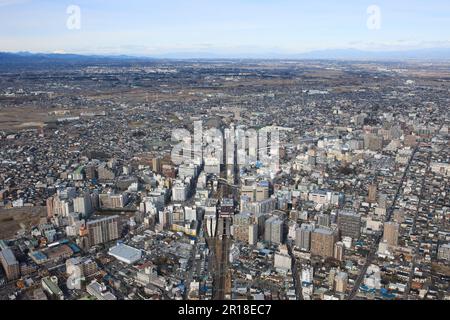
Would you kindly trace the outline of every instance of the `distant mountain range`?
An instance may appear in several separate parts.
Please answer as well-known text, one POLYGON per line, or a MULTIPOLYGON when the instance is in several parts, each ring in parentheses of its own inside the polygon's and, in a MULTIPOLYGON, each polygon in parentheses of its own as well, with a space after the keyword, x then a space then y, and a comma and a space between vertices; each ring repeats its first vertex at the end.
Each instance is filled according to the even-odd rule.
POLYGON ((35 64, 44 64, 48 63, 61 64, 84 64, 107 63, 134 62, 140 62, 171 59, 179 60, 188 59, 208 59, 212 60, 217 59, 284 59, 327 60, 407 60, 411 59, 424 60, 450 60, 450 48, 433 48, 429 49, 425 49, 398 51, 367 51, 352 49, 322 50, 295 54, 289 54, 280 52, 242 53, 188 52, 178 52, 156 55, 151 57, 127 55, 83 55, 79 54, 39 53, 20 52, 14 53, 4 52, 0 52, 0 65, 35 64))
POLYGON ((353 49, 339 49, 319 50, 302 53, 295 53, 291 54, 279 52, 245 53, 237 54, 230 53, 230 54, 207 52, 186 52, 170 53, 153 57, 155 58, 178 59, 289 59, 334 60, 404 60, 409 59, 432 60, 450 60, 450 48, 432 48, 430 49, 423 49, 399 51, 368 51, 353 49))
POLYGON ((119 62, 126 60, 151 60, 151 58, 142 58, 123 55, 119 55, 115 56, 111 55, 83 55, 79 54, 45 53, 40 53, 20 52, 16 53, 0 52, 0 64, 29 64, 52 63, 72 63, 76 64, 81 63, 86 63, 119 62))

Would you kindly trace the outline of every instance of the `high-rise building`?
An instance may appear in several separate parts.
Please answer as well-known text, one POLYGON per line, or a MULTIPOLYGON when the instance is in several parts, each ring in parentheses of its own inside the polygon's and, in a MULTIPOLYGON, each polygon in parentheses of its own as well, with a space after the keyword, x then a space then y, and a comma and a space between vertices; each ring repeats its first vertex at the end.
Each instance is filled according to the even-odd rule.
POLYGON ((338 214, 338 226, 340 233, 342 237, 346 236, 350 237, 357 240, 360 236, 361 222, 361 216, 353 211, 347 211, 341 210, 338 214))
POLYGON ((298 229, 297 227, 296 234, 295 245, 299 248, 303 250, 309 251, 311 246, 311 235, 314 229, 314 225, 310 224, 303 223, 298 229))
POLYGON ((86 224, 88 234, 89 242, 91 246, 99 244, 108 242, 119 238, 119 216, 115 215, 115 216, 106 217, 101 219, 90 221, 86 224))
POLYGON ((275 244, 279 244, 283 243, 284 237, 284 222, 278 217, 275 216, 270 218, 265 221, 265 231, 264 240, 271 243, 275 244))
POLYGON ((383 240, 387 242, 387 244, 394 246, 398 246, 399 230, 399 224, 396 222, 385 222, 384 225, 384 229, 383 240))
POLYGON ((334 246, 334 258, 339 261, 343 261, 344 255, 344 249, 345 251, 344 243, 342 242, 336 242, 334 246))
POLYGON ((74 208, 74 212, 81 213, 84 215, 90 215, 93 211, 92 201, 89 193, 86 193, 81 196, 76 198, 74 198, 73 202, 74 208))
POLYGON ((256 244, 258 241, 258 224, 254 223, 254 224, 249 225, 249 241, 248 241, 250 245, 256 245, 256 244))
POLYGON ((158 213, 158 218, 159 226, 163 229, 169 228, 172 225, 174 217, 173 211, 166 208, 158 213))
POLYGON ((182 202, 186 201, 188 193, 188 189, 186 185, 182 183, 177 183, 179 184, 174 185, 172 189, 172 200, 175 202, 182 202))
POLYGON ((162 169, 161 160, 160 158, 153 158, 152 161, 152 171, 156 173, 161 173, 162 169))
POLYGON ((216 199, 206 199, 205 206, 205 211, 204 218, 207 234, 210 237, 215 237, 217 232, 218 212, 218 200, 216 199))
POLYGON ((328 280, 328 285, 330 289, 330 290, 334 290, 335 286, 335 279, 337 271, 336 268, 331 268, 329 273, 328 280))
POLYGON ((9 280, 14 280, 19 278, 20 276, 20 269, 19 262, 17 261, 15 256, 13 252, 10 248, 4 248, 4 249, 0 251, 0 261, 5 271, 6 278, 9 280))
POLYGON ((47 212, 47 216, 50 217, 58 216, 63 217, 67 217, 74 209, 73 205, 73 201, 69 199, 62 199, 62 197, 58 195, 52 197, 50 197, 46 200, 47 212))
POLYGON ((334 251, 334 245, 337 239, 337 234, 335 230, 328 229, 322 228, 317 228, 312 232, 311 237, 311 254, 320 256, 325 258, 328 257, 333 257, 334 251))
POLYGON ((347 273, 343 272, 338 272, 335 277, 335 291, 341 293, 345 293, 347 289, 348 277, 347 273))

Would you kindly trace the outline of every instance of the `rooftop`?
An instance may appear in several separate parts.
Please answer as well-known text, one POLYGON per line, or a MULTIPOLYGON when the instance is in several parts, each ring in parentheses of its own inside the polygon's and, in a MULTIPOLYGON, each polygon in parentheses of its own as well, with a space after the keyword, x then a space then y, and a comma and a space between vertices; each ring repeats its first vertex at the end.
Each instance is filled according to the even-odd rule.
POLYGON ((13 265, 18 263, 18 262, 15 257, 14 254, 11 249, 7 248, 5 249, 3 249, 0 253, 3 257, 3 258, 6 262, 9 265, 13 265))
POLYGON ((109 256, 110 255, 124 262, 129 263, 133 263, 141 258, 141 250, 132 247, 124 244, 118 244, 117 246, 110 248, 109 252, 109 256))

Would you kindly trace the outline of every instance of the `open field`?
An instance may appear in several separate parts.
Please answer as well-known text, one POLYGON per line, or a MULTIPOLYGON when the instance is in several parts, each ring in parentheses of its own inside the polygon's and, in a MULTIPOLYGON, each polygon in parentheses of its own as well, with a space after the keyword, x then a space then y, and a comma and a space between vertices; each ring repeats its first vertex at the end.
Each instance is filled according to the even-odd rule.
POLYGON ((5 239, 12 238, 16 233, 18 231, 25 228, 27 231, 31 227, 38 224, 40 219, 46 216, 46 207, 25 207, 21 208, 0 209, 0 239, 5 239))
POLYGON ((0 108, 0 130, 12 130, 32 128, 38 128, 43 126, 45 121, 49 121, 51 119, 47 112, 38 110, 34 107, 22 107, 18 108, 0 108))

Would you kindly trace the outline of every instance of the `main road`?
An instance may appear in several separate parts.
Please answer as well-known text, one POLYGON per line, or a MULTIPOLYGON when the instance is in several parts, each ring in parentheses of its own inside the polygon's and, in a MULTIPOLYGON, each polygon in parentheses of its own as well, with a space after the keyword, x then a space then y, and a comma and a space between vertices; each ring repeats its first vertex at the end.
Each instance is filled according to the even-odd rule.
MULTIPOLYGON (((383 237, 383 230, 376 238, 370 249, 369 253, 367 257, 366 262, 361 270, 347 299, 352 300, 355 298, 357 293, 366 273, 368 268, 372 262, 375 257, 377 248, 378 248, 380 242, 383 237)), ((414 149, 405 169, 400 182, 399 183, 394 199, 386 214, 385 222, 390 222, 392 214, 394 210, 408 172, 409 172, 410 165, 419 147, 417 145, 414 149)))
POLYGON ((301 281, 298 272, 298 270, 295 255, 293 254, 292 243, 291 241, 287 241, 287 244, 288 252, 291 258, 292 263, 291 270, 292 268, 292 273, 294 284, 295 291, 297 300, 303 300, 301 281))

